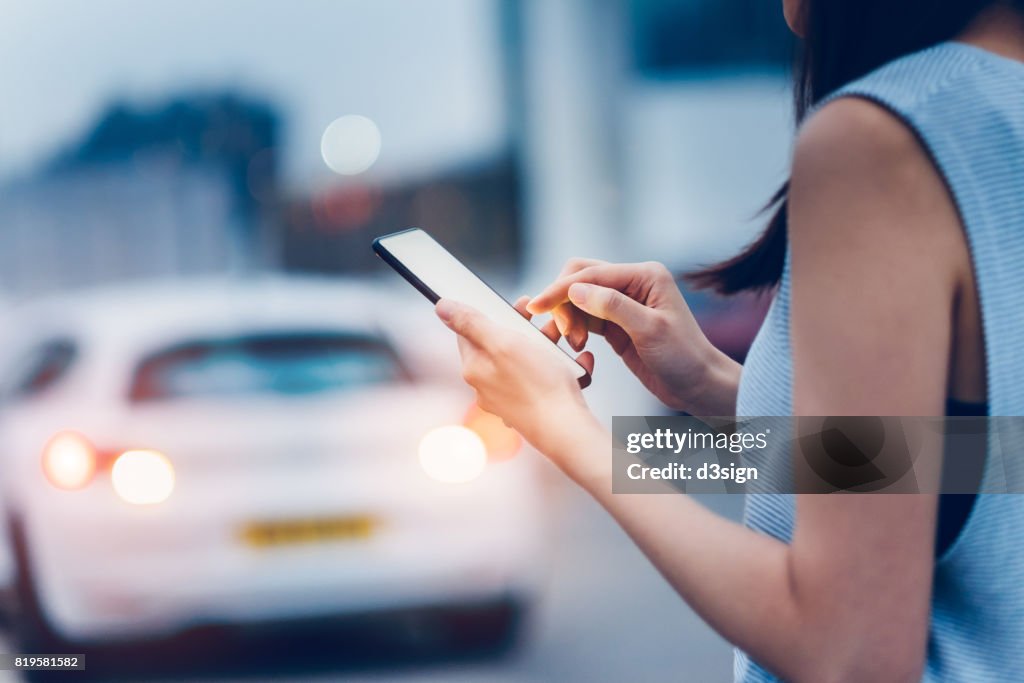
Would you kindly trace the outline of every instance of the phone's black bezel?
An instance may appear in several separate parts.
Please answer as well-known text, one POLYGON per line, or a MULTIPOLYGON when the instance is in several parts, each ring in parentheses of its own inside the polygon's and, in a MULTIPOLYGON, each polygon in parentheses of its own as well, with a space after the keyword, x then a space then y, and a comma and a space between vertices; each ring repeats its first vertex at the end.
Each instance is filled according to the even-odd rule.
MULTIPOLYGON (((387 239, 418 230, 424 232, 432 239, 431 235, 421 228, 415 227, 405 229, 377 237, 372 242, 372 248, 375 254, 402 276, 407 281, 435 305, 440 300, 440 296, 429 287, 381 244, 382 240, 387 239)), ((488 283, 470 268, 466 266, 469 271, 511 307, 513 305, 507 300, 488 283)), ((589 386, 592 380, 591 374, 584 368, 584 375, 577 380, 581 388, 585 388, 589 386)), ((566 352, 555 344, 559 351, 566 352)), ((579 365, 578 361, 569 356, 575 362, 579 365)))
POLYGON ((434 304, 440 300, 440 296, 431 289, 380 243, 383 240, 421 229, 416 227, 415 227, 380 236, 373 240, 372 247, 375 253, 434 304))

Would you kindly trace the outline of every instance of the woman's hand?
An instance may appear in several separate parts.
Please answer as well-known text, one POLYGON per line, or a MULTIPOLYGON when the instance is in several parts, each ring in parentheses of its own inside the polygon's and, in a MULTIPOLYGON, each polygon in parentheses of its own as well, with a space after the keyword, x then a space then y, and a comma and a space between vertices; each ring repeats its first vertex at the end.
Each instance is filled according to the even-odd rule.
MULTIPOLYGON (((471 307, 443 298, 436 306, 436 313, 447 326, 458 334, 463 377, 476 391, 478 406, 500 417, 540 451, 552 458, 560 467, 567 467, 564 459, 571 452, 578 452, 572 445, 580 430, 598 426, 583 399, 578 382, 564 365, 543 346, 548 343, 499 326, 471 307)), ((590 373, 593 369, 593 355, 585 351, 577 359, 590 373)), ((559 337, 557 328, 550 322, 542 331, 555 342, 559 337)), ((528 320, 531 316, 524 307, 529 297, 522 297, 515 306, 528 320)))
POLYGON ((591 332, 602 335, 644 385, 668 406, 699 415, 732 415, 735 411, 735 402, 740 366, 715 348, 702 332, 667 268, 660 263, 616 264, 586 259, 571 259, 556 280, 528 303, 528 310, 536 314, 550 311, 560 332, 577 351, 582 350, 591 332))

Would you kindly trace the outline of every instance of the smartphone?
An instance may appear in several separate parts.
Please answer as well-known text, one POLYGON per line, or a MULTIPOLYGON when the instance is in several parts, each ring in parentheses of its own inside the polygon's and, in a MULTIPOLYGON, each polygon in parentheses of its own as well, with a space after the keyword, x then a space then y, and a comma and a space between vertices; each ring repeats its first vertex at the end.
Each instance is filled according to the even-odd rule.
POLYGON ((422 229, 412 228, 379 237, 373 241, 373 251, 434 304, 442 297, 470 305, 499 325, 543 340, 571 371, 581 387, 589 386, 591 378, 587 370, 566 352, 548 339, 540 330, 524 317, 506 300, 422 229))

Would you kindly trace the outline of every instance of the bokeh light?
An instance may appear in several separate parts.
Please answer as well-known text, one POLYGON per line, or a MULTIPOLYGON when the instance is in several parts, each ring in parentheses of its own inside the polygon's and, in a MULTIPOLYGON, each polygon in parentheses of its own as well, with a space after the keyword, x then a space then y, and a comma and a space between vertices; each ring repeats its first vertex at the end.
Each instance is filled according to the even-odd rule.
POLYGON ((335 172, 342 175, 355 175, 365 172, 376 162, 381 150, 381 133, 375 122, 366 116, 358 115, 345 115, 333 121, 324 131, 321 141, 321 154, 326 165, 335 172))
POLYGON ((96 454, 91 444, 81 435, 71 432, 61 432, 52 438, 45 447, 43 455, 43 470, 49 481, 57 487, 70 490, 82 487, 90 481, 95 471, 96 463, 96 454))
POLYGON ((129 503, 142 505, 159 503, 167 499, 173 491, 175 480, 174 469, 168 458, 159 452, 150 450, 131 450, 120 455, 114 463, 111 472, 111 479, 113 487, 118 496, 129 503))
POLYGON ((435 428, 424 435, 419 446, 419 460, 426 474, 437 481, 448 483, 465 483, 476 479, 484 470, 487 460, 486 448, 480 437, 472 430, 462 426, 451 425, 435 428))
POLYGON ((506 425, 501 418, 480 408, 474 403, 467 412, 464 421, 464 425, 476 433, 484 444, 489 459, 495 461, 504 460, 514 457, 520 450, 522 446, 522 438, 517 432, 506 425))

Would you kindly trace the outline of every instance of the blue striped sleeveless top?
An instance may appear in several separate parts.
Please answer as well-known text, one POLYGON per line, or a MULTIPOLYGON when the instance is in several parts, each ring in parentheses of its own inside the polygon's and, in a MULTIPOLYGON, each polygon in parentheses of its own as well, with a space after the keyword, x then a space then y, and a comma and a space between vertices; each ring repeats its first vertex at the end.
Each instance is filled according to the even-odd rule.
MULTIPOLYGON (((857 96, 872 100, 901 118, 920 138, 949 187, 960 214, 975 268, 985 338, 989 412, 994 416, 1024 416, 1024 64, 964 44, 949 42, 903 57, 846 86, 830 97, 857 96)), ((955 542, 936 561, 925 682, 1024 681, 1024 494, 981 494, 955 542)), ((789 334, 789 258, 772 306, 748 356, 740 383, 737 411, 738 415, 791 415, 792 359, 789 334)), ((794 497, 780 494, 749 495, 744 519, 750 527, 789 542, 794 524, 794 497)), ((734 671, 737 682, 774 681, 775 677, 737 650, 734 671)), ((1024 453, 1009 466, 1024 467, 1024 453)))

